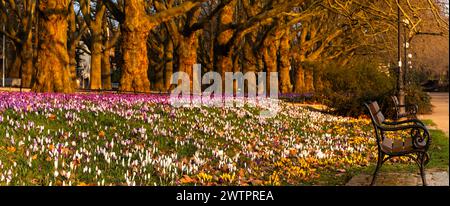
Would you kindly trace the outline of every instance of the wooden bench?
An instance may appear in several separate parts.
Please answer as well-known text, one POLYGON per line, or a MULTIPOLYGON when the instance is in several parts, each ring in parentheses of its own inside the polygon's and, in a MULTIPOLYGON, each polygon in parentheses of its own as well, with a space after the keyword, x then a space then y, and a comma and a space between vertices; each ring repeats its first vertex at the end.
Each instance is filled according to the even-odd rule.
POLYGON ((409 119, 413 119, 411 118, 417 119, 416 115, 418 111, 418 105, 414 104, 408 104, 402 105, 400 104, 397 96, 393 95, 391 98, 394 104, 394 108, 395 114, 394 120, 398 120, 405 117, 409 119), (401 108, 405 108, 405 111, 403 112, 402 113, 401 108))
POLYGON ((431 143, 431 137, 428 130, 420 120, 414 119, 404 120, 406 121, 391 122, 387 121, 381 111, 377 102, 364 103, 369 111, 374 129, 377 143, 378 155, 377 166, 373 175, 371 185, 374 185, 379 170, 384 162, 385 162, 393 157, 405 156, 411 158, 418 164, 423 184, 425 186, 427 185, 425 175, 424 168, 429 161, 430 157, 427 151, 431 143), (400 139, 395 139, 386 136, 387 132, 393 132, 400 134, 399 132, 408 132, 406 136, 402 135, 400 139))

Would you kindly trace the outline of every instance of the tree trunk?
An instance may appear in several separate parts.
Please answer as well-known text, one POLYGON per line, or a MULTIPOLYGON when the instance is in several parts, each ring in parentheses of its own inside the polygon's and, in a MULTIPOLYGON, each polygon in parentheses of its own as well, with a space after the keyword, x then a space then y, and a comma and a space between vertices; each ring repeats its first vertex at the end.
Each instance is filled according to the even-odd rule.
POLYGON ((145 92, 150 92, 150 82, 147 74, 148 66, 147 47, 146 43, 150 28, 147 28, 146 18, 147 14, 145 8, 144 1, 138 0, 127 0, 125 3, 125 19, 122 25, 122 30, 123 40, 122 47, 124 64, 122 70, 122 76, 120 82, 120 91, 145 92))
MULTIPOLYGON (((102 69, 103 47, 103 33, 102 35, 103 29, 104 17, 106 9, 106 5, 103 5, 102 1, 98 1, 96 6, 97 10, 94 18, 91 17, 85 18, 90 30, 91 36, 91 59, 90 82, 90 89, 95 90, 102 89, 102 69)), ((87 11, 84 9, 83 15, 91 15, 89 11, 90 5, 87 5, 87 11)))
POLYGON ((304 70, 305 76, 305 92, 313 92, 314 90, 314 82, 313 73, 313 69, 310 65, 309 68, 308 68, 304 70))
MULTIPOLYGON (((252 47, 251 43, 248 41, 246 41, 244 45, 244 51, 242 56, 243 66, 242 65, 243 72, 244 74, 248 72, 255 72, 255 78, 257 74, 256 73, 258 70, 258 66, 257 57, 256 57, 252 47)), ((256 83, 256 79, 253 79, 250 81, 246 81, 244 83, 244 87, 247 88, 247 92, 248 90, 248 88, 252 88, 256 89, 256 84, 253 84, 252 80, 253 81, 256 83)), ((248 38, 254 38, 253 36, 249 36, 248 38)))
MULTIPOLYGON (((107 90, 111 90, 112 89, 111 78, 111 74, 110 55, 110 50, 108 49, 109 50, 105 50, 102 52, 101 67, 101 74, 102 88, 107 90)), ((105 47, 108 48, 109 46, 108 42, 107 44, 106 42, 105 47)))
POLYGON ((303 94, 305 91, 305 87, 304 83, 305 77, 303 66, 301 63, 297 63, 296 68, 295 66, 295 71, 294 76, 295 74, 294 88, 294 92, 298 94, 303 94))
POLYGON ((60 92, 69 93, 74 91, 69 79, 70 75, 69 56, 67 49, 68 13, 70 0, 55 0, 53 1, 39 1, 39 9, 40 13, 39 18, 39 34, 40 38, 38 48, 37 73, 37 78, 32 90, 36 92, 60 92))
POLYGON ((276 55, 277 49, 276 44, 274 41, 270 40, 269 39, 270 43, 268 43, 264 49, 264 54, 263 56, 266 69, 266 94, 269 95, 271 78, 269 77, 271 76, 270 73, 273 72, 277 72, 277 53, 276 55))
POLYGON ((231 49, 226 47, 228 43, 231 39, 233 35, 233 29, 228 29, 222 28, 232 23, 235 9, 236 1, 233 1, 225 6, 224 6, 220 13, 219 18, 220 25, 219 32, 216 43, 219 44, 215 48, 214 55, 218 55, 216 57, 215 67, 222 77, 222 88, 225 92, 225 73, 233 71, 232 51, 230 51, 231 49))
POLYGON ((270 84, 271 80, 270 75, 271 72, 277 72, 277 53, 279 46, 279 42, 278 38, 280 35, 280 31, 276 31, 273 33, 268 37, 264 40, 263 56, 263 60, 266 68, 266 94, 269 95, 270 89, 270 84))
POLYGON ((189 75, 190 83, 190 88, 192 92, 193 80, 193 65, 197 63, 197 57, 198 39, 197 32, 193 32, 190 36, 186 37, 182 36, 179 40, 179 47, 178 51, 179 57, 179 71, 181 71, 185 72, 189 75))
MULTIPOLYGON (((77 67, 76 56, 76 48, 81 38, 81 33, 84 32, 77 28, 77 24, 75 11, 72 9, 69 10, 69 31, 68 50, 70 62, 69 64, 70 74, 69 78, 72 85, 73 89, 79 88, 80 85, 77 82, 76 65, 77 67)), ((71 8, 73 7, 73 2, 68 6, 71 8)))
POLYGON ((165 68, 164 77, 165 81, 164 82, 166 91, 170 91, 171 89, 171 81, 173 73, 173 53, 174 51, 173 44, 172 40, 168 39, 166 44, 165 47, 165 54, 164 52, 165 58, 165 68))
POLYGON ((73 46, 79 44, 77 40, 72 46, 68 48, 70 62, 69 69, 70 70, 69 75, 69 79, 71 82, 73 88, 78 88, 77 79, 76 68, 77 64, 76 59, 76 46, 73 46))
POLYGON ((33 52, 31 34, 29 38, 28 38, 23 46, 21 53, 22 73, 21 82, 22 80, 22 86, 26 88, 30 88, 32 83, 33 71, 33 52))
POLYGON ((232 56, 230 52, 228 55, 218 55, 216 65, 220 74, 221 74, 222 80, 222 90, 225 91, 225 73, 228 72, 232 72, 233 70, 233 65, 232 56))
POLYGON ((291 86, 290 75, 290 66, 291 68, 290 61, 290 44, 289 39, 290 33, 289 35, 289 30, 288 28, 282 37, 280 43, 280 70, 279 68, 280 82, 281 87, 280 90, 282 94, 285 94, 291 92, 292 84, 291 86))
POLYGON ((153 69, 155 69, 154 74, 154 78, 155 78, 154 82, 152 86, 154 91, 156 91, 160 92, 164 91, 164 65, 158 65, 158 66, 153 69))
POLYGON ((91 49, 92 47, 91 56, 91 61, 90 80, 90 89, 95 90, 103 89, 102 88, 101 74, 102 72, 102 46, 101 33, 96 33, 92 34, 92 44, 91 49))
POLYGON ((313 81, 314 91, 322 91, 324 87, 323 83, 322 78, 321 79, 322 73, 324 71, 317 71, 317 70, 313 72, 313 81))
MULTIPOLYGON (((20 68, 22 63, 21 56, 21 51, 20 49, 21 45, 16 45, 14 49, 14 51, 9 51, 11 56, 12 58, 13 56, 13 61, 9 62, 6 63, 8 63, 7 68, 9 68, 9 70, 7 74, 8 77, 13 78, 19 78, 20 76, 20 68)), ((7 60, 9 59, 7 58, 6 58, 7 60)))
POLYGON ((124 28, 123 35, 124 41, 122 45, 123 51, 123 56, 124 62, 121 80, 120 81, 121 86, 120 89, 121 91, 150 92, 150 83, 147 74, 148 65, 146 41, 147 32, 141 31, 126 31, 124 28))

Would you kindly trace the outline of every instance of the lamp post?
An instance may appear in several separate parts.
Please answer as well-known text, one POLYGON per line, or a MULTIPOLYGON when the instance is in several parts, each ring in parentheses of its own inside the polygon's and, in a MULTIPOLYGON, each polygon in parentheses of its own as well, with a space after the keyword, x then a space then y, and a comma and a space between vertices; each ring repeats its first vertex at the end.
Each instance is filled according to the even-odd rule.
POLYGON ((410 46, 410 44, 408 41, 408 36, 409 36, 407 31, 409 23, 408 19, 404 19, 403 21, 404 25, 404 61, 403 79, 404 85, 405 87, 408 83, 408 77, 407 79, 408 71, 409 62, 407 56, 408 50, 410 46))
MULTIPOLYGON (((5 54, 5 47, 6 43, 5 34, 3 33, 3 38, 2 51, 3 49, 2 54, 2 62, 3 60, 2 65, 2 87, 5 87, 5 66, 6 62, 5 59, 6 61, 5 54)), ((5 31, 5 24, 3 24, 3 31, 4 33, 5 31)))
MULTIPOLYGON (((398 36, 397 34, 398 42, 398 66, 397 85, 397 96, 399 100, 399 104, 404 105, 405 103, 404 85, 403 78, 404 77, 403 74, 402 64, 401 49, 402 42, 401 41, 401 11, 399 3, 399 1, 397 1, 398 10, 397 13, 397 22, 398 36)), ((404 108, 402 106, 400 112, 404 112, 404 108)))
MULTIPOLYGON (((412 60, 413 56, 410 52, 408 55, 408 63, 409 71, 412 71, 413 67, 412 64, 412 60)), ((406 76, 406 80, 409 85, 411 81, 411 80, 409 76, 406 76)))

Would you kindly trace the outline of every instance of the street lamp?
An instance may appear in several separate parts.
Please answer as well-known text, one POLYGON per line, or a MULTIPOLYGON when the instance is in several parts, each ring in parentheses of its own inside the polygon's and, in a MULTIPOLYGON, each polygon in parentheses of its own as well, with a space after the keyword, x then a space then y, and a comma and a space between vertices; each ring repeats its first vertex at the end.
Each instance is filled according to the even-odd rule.
MULTIPOLYGON (((397 21, 398 37, 397 35, 398 41, 398 65, 397 88, 398 92, 397 94, 399 101, 400 105, 405 105, 405 100, 404 85, 406 77, 407 69, 407 50, 409 47, 408 37, 408 33, 406 32, 406 28, 408 27, 410 23, 408 19, 404 18, 405 19, 401 19, 401 10, 399 2, 399 0, 397 0, 397 21), (402 22, 404 26, 404 43, 403 43, 405 55, 404 58, 405 63, 403 65, 401 54, 402 45, 401 36, 402 22)), ((404 108, 402 107, 400 112, 404 112, 404 108)))
POLYGON ((405 18, 404 20, 403 18, 404 28, 404 59, 405 63, 404 67, 404 77, 403 75, 404 80, 404 84, 408 84, 408 65, 410 64, 410 61, 408 61, 407 54, 408 54, 407 50, 410 48, 410 44, 408 41, 408 35, 409 37, 407 30, 409 26, 409 20, 405 18), (408 62, 408 64, 407 66, 406 62, 408 62))
MULTIPOLYGON (((401 39, 401 10, 400 8, 399 1, 397 1, 397 26, 398 32, 397 36, 398 44, 398 64, 397 83, 397 96, 399 100, 399 104, 404 105, 405 103, 405 99, 404 90, 403 88, 404 86, 403 77, 404 79, 402 67, 401 47, 402 44, 401 39)), ((401 111, 399 112, 404 112, 403 109, 405 108, 401 107, 401 111)))
MULTIPOLYGON (((412 71, 413 68, 412 63, 413 55, 410 53, 408 55, 409 60, 408 61, 409 71, 413 72, 412 71)), ((407 84, 410 84, 411 80, 412 79, 408 78, 405 80, 409 83, 407 84)), ((406 77, 408 77, 407 75, 406 77)))
POLYGON ((2 87, 5 87, 5 67, 6 62, 5 53, 6 41, 4 31, 5 33, 5 24, 3 24, 3 42, 2 47, 3 45, 2 50, 3 50, 2 53, 2 87))

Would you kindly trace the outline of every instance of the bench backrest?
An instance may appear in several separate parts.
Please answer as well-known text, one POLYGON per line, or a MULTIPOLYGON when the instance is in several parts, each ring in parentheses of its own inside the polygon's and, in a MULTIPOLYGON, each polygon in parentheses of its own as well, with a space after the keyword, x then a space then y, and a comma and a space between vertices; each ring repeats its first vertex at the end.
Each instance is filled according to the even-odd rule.
POLYGON ((366 106, 368 109, 372 119, 373 120, 379 125, 381 125, 385 120, 385 118, 377 102, 375 101, 367 104, 366 105, 366 106))
POLYGON ((381 125, 385 120, 385 118, 381 111, 381 110, 377 102, 375 100, 374 102, 366 103, 365 104, 365 105, 369 111, 369 113, 371 117, 373 125, 375 131, 375 135, 377 140, 378 147, 380 150, 380 143, 383 139, 383 133, 379 128, 381 125))
POLYGON ((392 97, 391 95, 391 98, 394 104, 394 109, 397 116, 397 120, 398 119, 399 111, 400 111, 399 104, 400 106, 399 100, 397 96, 393 95, 392 97))

